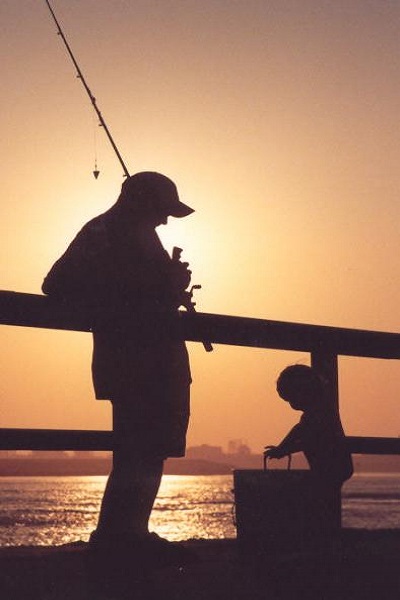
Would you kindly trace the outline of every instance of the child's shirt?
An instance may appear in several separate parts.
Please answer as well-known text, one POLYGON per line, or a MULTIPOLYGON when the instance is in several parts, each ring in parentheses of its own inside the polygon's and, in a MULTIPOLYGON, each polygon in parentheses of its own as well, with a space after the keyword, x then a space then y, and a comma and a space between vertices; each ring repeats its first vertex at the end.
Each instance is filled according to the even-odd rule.
POLYGON ((318 479, 330 483, 341 484, 352 476, 353 468, 351 455, 346 446, 344 431, 335 413, 324 406, 320 409, 304 412, 296 429, 300 444, 312 471, 318 479))

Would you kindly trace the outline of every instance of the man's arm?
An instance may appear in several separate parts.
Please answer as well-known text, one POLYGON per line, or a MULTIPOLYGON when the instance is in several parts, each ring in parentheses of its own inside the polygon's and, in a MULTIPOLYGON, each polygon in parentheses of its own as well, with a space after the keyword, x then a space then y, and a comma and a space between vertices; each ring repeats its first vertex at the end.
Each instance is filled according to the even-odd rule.
POLYGON ((42 287, 43 293, 58 299, 73 302, 95 302, 104 292, 104 283, 110 279, 109 273, 110 269, 108 264, 105 239, 100 229, 86 226, 75 238, 64 253, 55 263, 45 278, 42 287))

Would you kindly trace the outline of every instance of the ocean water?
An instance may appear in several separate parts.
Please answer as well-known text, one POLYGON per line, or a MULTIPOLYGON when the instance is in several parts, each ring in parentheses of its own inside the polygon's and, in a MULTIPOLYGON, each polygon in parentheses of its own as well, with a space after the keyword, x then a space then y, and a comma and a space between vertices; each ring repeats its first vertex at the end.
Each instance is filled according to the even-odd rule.
MULTIPOLYGON (((80 540, 86 541, 95 527, 106 478, 102 476, 75 477, 0 477, 0 546, 35 545, 58 545, 80 540)), ((150 527, 160 535, 172 541, 194 538, 234 538, 236 534, 233 516, 233 481, 231 475, 215 476, 179 476, 165 475, 154 507, 150 527)), ((347 527, 376 529, 389 529, 400 528, 400 474, 356 474, 343 488, 343 525, 347 527)))

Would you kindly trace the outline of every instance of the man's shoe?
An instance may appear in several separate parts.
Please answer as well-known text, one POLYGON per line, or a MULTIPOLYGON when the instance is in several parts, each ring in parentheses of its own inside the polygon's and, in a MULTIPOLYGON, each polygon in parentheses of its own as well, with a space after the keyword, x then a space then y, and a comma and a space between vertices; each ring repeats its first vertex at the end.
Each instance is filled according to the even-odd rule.
POLYGON ((113 534, 113 535, 101 533, 95 530, 90 536, 89 545, 89 551, 96 556, 108 557, 112 560, 130 560, 133 556, 136 562, 148 566, 158 568, 165 566, 185 566, 199 560, 196 553, 185 547, 180 542, 173 542, 161 537, 155 533, 150 533, 145 536, 138 536, 131 534, 113 534))
POLYGON ((199 560, 195 552, 182 545, 182 543, 177 542, 173 542, 161 537, 155 533, 150 533, 145 543, 145 547, 150 560, 171 565, 184 566, 191 564, 199 560))

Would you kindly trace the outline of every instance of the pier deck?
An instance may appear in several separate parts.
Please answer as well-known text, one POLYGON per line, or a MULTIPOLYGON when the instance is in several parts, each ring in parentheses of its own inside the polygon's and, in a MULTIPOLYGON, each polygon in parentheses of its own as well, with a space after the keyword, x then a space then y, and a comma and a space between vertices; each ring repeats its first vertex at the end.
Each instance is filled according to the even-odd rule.
POLYGON ((165 566, 157 569, 135 568, 134 559, 127 580, 115 584, 104 571, 97 577, 90 576, 87 559, 87 545, 82 542, 55 547, 6 547, 0 549, 0 597, 9 600, 114 600, 123 599, 140 600, 297 600, 397 600, 400 596, 400 570, 397 565, 400 554, 400 530, 349 530, 343 530, 341 545, 329 562, 322 554, 282 556, 271 559, 240 554, 235 540, 192 540, 181 543, 197 553, 199 560, 184 568, 165 566))

